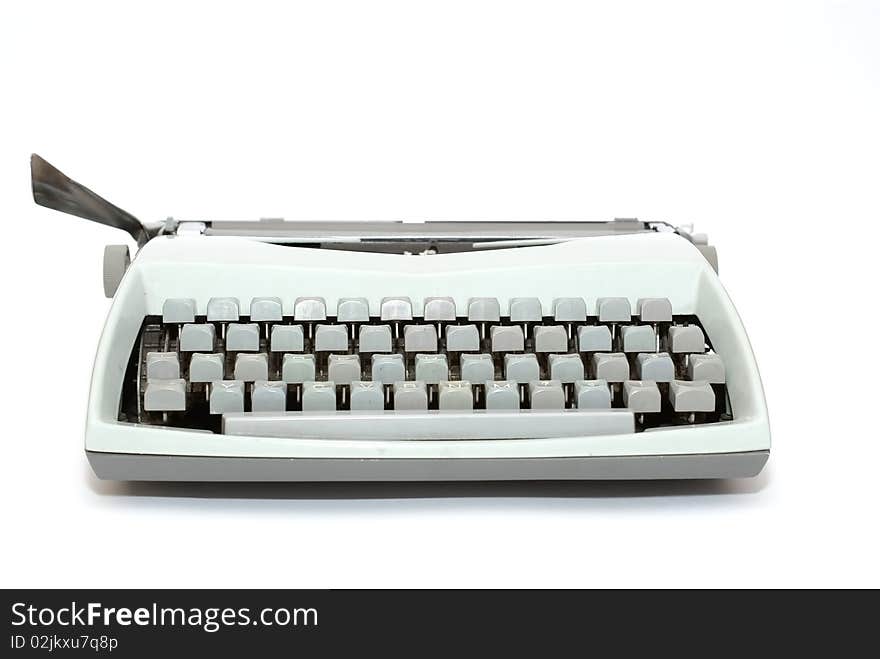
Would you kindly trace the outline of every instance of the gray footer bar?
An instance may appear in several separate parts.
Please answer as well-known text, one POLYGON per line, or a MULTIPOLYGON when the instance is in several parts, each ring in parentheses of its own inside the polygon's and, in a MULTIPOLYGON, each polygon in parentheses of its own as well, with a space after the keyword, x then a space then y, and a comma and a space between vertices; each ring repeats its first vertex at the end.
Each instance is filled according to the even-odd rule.
POLYGON ((758 475, 768 459, 769 451, 705 454, 601 457, 440 459, 378 459, 258 458, 185 456, 110 453, 87 451, 88 459, 97 476, 102 479, 125 481, 288 481, 295 482, 318 481, 502 481, 525 480, 629 480, 742 478, 758 475))

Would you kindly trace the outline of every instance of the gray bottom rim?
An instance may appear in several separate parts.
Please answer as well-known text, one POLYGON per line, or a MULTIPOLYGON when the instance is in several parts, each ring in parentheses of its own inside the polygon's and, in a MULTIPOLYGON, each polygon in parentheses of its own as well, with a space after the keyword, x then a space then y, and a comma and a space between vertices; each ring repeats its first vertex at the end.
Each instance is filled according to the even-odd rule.
POLYGON ((252 458, 234 457, 131 454, 86 451, 90 464, 100 479, 124 481, 216 481, 239 482, 270 481, 311 482, 318 481, 470 481, 713 479, 753 477, 761 471, 769 457, 769 450, 748 452, 664 455, 529 458, 429 459, 252 458))

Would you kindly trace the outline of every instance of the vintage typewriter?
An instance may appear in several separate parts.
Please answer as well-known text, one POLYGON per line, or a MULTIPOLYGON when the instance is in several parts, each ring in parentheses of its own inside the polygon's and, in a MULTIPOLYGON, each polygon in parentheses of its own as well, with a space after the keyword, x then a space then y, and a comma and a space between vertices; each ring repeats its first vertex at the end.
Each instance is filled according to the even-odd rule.
POLYGON ((85 449, 98 477, 121 480, 252 481, 641 479, 749 477, 760 472, 769 455, 769 425, 759 374, 742 324, 718 277, 716 253, 704 238, 664 223, 639 221, 514 223, 398 222, 363 223, 184 221, 145 224, 70 179, 35 154, 31 164, 36 203, 128 231, 141 247, 131 262, 127 246, 107 246, 104 261, 104 290, 113 300, 95 359, 87 417, 85 449))

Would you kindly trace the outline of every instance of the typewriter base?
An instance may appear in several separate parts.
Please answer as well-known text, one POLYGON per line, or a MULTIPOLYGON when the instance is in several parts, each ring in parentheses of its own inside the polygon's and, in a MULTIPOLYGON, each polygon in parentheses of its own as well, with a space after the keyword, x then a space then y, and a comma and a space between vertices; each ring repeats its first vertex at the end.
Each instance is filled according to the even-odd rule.
POLYGON ((712 479, 753 477, 759 473, 769 458, 769 450, 732 453, 595 457, 541 458, 421 459, 356 459, 211 457, 131 454, 86 451, 90 464, 100 479, 124 481, 223 481, 229 482, 280 481, 300 482, 315 481, 470 481, 712 479))

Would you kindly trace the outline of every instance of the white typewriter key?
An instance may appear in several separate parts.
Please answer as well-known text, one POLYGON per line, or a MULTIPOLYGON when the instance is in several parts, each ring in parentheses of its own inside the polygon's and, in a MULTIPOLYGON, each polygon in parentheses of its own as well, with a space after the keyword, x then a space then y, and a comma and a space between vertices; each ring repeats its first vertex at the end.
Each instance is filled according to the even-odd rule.
POLYGON ((251 393, 251 410, 254 412, 263 412, 284 411, 286 408, 287 388, 286 383, 277 381, 255 381, 251 393))
POLYGON ((611 393, 607 381, 601 380, 582 380, 575 383, 575 396, 578 409, 602 409, 611 408, 611 393))
POLYGON ((406 374, 403 356, 399 354, 382 355, 374 354, 372 358, 371 370, 372 380, 384 384, 392 384, 395 382, 405 380, 406 374))
POLYGON ((236 323, 227 325, 226 336, 226 347, 227 351, 255 351, 259 350, 260 344, 260 334, 259 325, 255 323, 236 323))
POLYGON ((625 381, 623 388, 623 397, 624 405, 633 412, 640 413, 651 413, 660 412, 661 408, 661 394, 655 382, 637 381, 625 381))
POLYGON ((462 381, 446 381, 439 384, 438 408, 441 410, 473 410, 473 392, 470 382, 462 381))
POLYGON ((177 352, 148 352, 146 355, 146 375, 147 379, 180 379, 180 366, 177 352))
POLYGON ((607 297, 597 299, 597 314, 600 322, 629 322, 631 319, 631 306, 628 298, 618 297, 607 297))
POLYGON ((338 384, 347 384, 354 381, 359 381, 361 377, 361 370, 360 357, 357 355, 343 355, 331 354, 328 359, 328 374, 327 379, 338 384))
POLYGON ((174 379, 170 380, 148 380, 144 395, 144 410, 149 411, 182 411, 186 409, 186 385, 184 379, 174 379))
POLYGON ((425 383, 417 381, 413 382, 408 382, 400 381, 394 383, 394 410, 427 410, 427 393, 425 383))
POLYGON ((568 347, 568 336, 565 327, 558 325, 553 326, 536 326, 534 329, 534 340, 535 352, 541 353, 550 352, 566 352, 568 347))
POLYGON ((290 383, 301 383, 315 380, 315 357, 311 354, 288 354, 284 355, 282 363, 282 381, 290 383))
POLYGON ((715 354, 693 354, 688 358, 687 373, 689 379, 695 381, 703 380, 713 384, 724 384, 726 380, 725 365, 719 356, 715 354))
POLYGON ((413 316, 412 309, 412 304, 409 297, 386 297, 382 299, 380 307, 380 318, 384 321, 411 320, 413 316))
POLYGON ((316 382, 312 381, 303 383, 302 400, 302 408, 303 412, 323 411, 336 411, 336 390, 335 383, 331 381, 325 382, 316 382))
POLYGON ((623 350, 627 353, 653 352, 656 348, 656 335, 653 328, 649 325, 628 325, 621 328, 621 332, 623 340, 623 350))
POLYGON ((348 329, 346 325, 340 324, 335 325, 318 325, 315 330, 314 349, 317 352, 330 351, 347 352, 348 348, 348 329))
POLYGON ((425 321, 456 321, 456 306, 453 298, 449 297, 427 297, 424 301, 423 317, 425 321))
POLYGON ((487 410, 516 410, 520 409, 520 393, 516 382, 512 381, 492 381, 485 384, 485 406, 487 410))
POLYGON ((578 328, 578 346, 580 352, 610 352, 612 348, 612 338, 610 330, 606 325, 596 325, 594 326, 582 326, 578 328))
POLYGON ((302 352, 304 349, 304 333, 302 325, 273 325, 270 337, 270 349, 274 352, 302 352))
POLYGON ((500 305, 498 299, 493 297, 481 297, 477 298, 471 298, 468 303, 468 321, 491 322, 496 322, 500 320, 500 305))
POLYGON ((195 383, 205 383, 223 379, 224 375, 224 354, 214 354, 194 353, 190 359, 189 381, 195 383))
POLYGON ((210 414, 220 414, 242 412, 244 411, 244 383, 241 381, 217 381, 211 384, 209 402, 210 414))
POLYGON ((215 327, 211 324, 185 324, 181 330, 179 340, 179 347, 180 351, 189 352, 212 352, 214 349, 215 333, 215 327))
POLYGON ((509 317, 512 322, 541 322, 543 315, 541 302, 539 298, 533 297, 524 297, 520 298, 512 298, 509 303, 509 317))
POLYGON ((526 354, 507 354, 504 358, 505 376, 507 380, 519 383, 526 383, 531 381, 540 379, 540 370, 536 355, 528 353, 526 354))
POLYGON ((445 354, 417 354, 415 357, 415 379, 428 384, 438 384, 442 381, 448 380, 449 376, 447 357, 445 354))
POLYGON ((361 381, 352 381, 350 387, 350 393, 349 395, 351 411, 380 411, 384 409, 384 393, 382 384, 377 382, 361 381))
POLYGON ((529 383, 530 408, 534 410, 557 410, 565 408, 565 396, 561 383, 556 380, 551 380, 547 381, 533 381, 529 383))
POLYGON ((570 297, 568 298, 558 298, 553 301, 553 313, 554 319, 558 322, 584 322, 587 316, 586 305, 584 299, 577 297, 570 297))
POLYGON ((250 320, 253 322, 278 322, 282 320, 282 302, 280 298, 276 297, 256 297, 252 299, 250 307, 250 320))
POLYGON ((268 359, 266 354, 240 354, 236 355, 234 367, 234 380, 249 381, 268 380, 268 359))
POLYGON ((688 325, 686 326, 674 326, 669 328, 669 340, 670 348, 673 353, 703 353, 705 350, 705 338, 701 328, 696 325, 688 325))
POLYGON ((492 356, 488 354, 462 354, 460 361, 461 380, 471 382, 477 384, 481 384, 494 379, 495 370, 492 356))
POLYGON ((294 319, 298 321, 321 321, 326 320, 326 303, 323 297, 298 297, 294 303, 294 319))
POLYGON ((714 392, 710 384, 704 381, 695 382, 685 381, 672 381, 669 387, 669 397, 676 412, 710 412, 715 410, 715 397, 714 392))
POLYGON ((480 348, 480 339, 479 332, 476 325, 450 325, 446 327, 446 351, 462 352, 467 351, 478 351, 480 348))
POLYGON ((642 353, 637 356, 636 365, 636 369, 638 376, 644 381, 667 382, 674 380, 675 376, 675 366, 671 356, 667 353, 642 353))
POLYGON ((525 344, 523 330, 521 326, 517 325, 504 326, 498 325, 492 325, 490 329, 491 348, 493 352, 510 352, 523 351, 525 344))
POLYGON ((342 298, 338 301, 337 310, 337 322, 368 322, 370 318, 368 299, 362 298, 342 298))
POLYGON ((438 342, 437 331, 435 325, 407 325, 404 329, 404 344, 406 352, 432 352, 437 350, 438 342))
POLYGON ((239 303, 238 299, 233 297, 216 297, 209 300, 207 306, 207 320, 210 322, 237 322, 240 316, 239 303))
POLYGON ((665 298, 642 298, 637 301, 637 314, 643 322, 653 323, 658 322, 672 322, 672 306, 670 301, 665 298))
POLYGON ((585 375, 585 371, 583 362, 579 354, 551 354, 549 358, 550 376, 552 380, 557 380, 563 383, 573 383, 577 381, 584 380, 585 375))
POLYGON ((163 307, 163 323, 190 323, 194 322, 196 313, 196 303, 194 299, 184 298, 173 298, 164 300, 163 307))
POLYGON ((595 353, 592 358, 593 372, 595 379, 603 379, 609 382, 616 383, 622 382, 630 379, 630 370, 629 363, 626 357, 623 353, 595 353))
POLYGON ((361 325, 359 329, 358 348, 359 352, 366 353, 386 353, 391 352, 393 339, 391 327, 388 325, 361 325))

